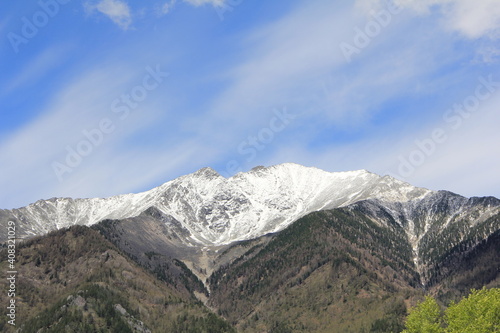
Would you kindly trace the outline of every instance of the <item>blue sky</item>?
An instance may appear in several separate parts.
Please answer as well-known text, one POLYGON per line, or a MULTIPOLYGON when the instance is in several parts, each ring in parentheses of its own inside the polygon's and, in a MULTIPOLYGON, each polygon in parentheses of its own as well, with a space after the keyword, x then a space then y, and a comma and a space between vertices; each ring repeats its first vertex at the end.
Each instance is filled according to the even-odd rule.
POLYGON ((348 1, 314 0, 267 1, 255 0, 149 0, 44 0, 1 3, 0 15, 0 208, 14 208, 52 197, 102 197, 146 190, 208 165, 227 177, 255 166, 293 162, 330 171, 365 169, 383 175, 388 174, 421 187, 450 190, 466 196, 500 196, 500 130, 500 7, 497 0, 470 1, 466 0, 366 0, 348 1))

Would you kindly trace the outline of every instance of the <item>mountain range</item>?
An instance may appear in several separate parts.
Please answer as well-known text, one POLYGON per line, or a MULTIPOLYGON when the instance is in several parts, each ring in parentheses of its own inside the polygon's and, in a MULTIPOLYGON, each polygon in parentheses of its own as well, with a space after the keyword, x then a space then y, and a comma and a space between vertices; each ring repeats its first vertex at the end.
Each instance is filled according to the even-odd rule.
MULTIPOLYGON (((445 303, 456 299, 472 288, 499 285, 500 200, 493 197, 468 198, 446 191, 434 191, 417 187, 388 176, 380 176, 364 170, 332 173, 313 168, 288 163, 269 167, 259 167, 226 179, 209 167, 176 179, 149 191, 100 199, 57 198, 42 200, 22 208, 0 211, 0 223, 15 221, 18 238, 26 240, 23 246, 30 249, 49 237, 74 237, 74 228, 85 228, 83 234, 92 239, 100 238, 111 249, 163 283, 190 302, 203 302, 198 307, 215 312, 220 320, 243 332, 398 332, 408 306, 425 293, 434 293, 445 303)), ((155 331, 158 326, 139 311, 134 318, 155 331)), ((32 255, 26 259, 26 266, 40 262, 32 255)), ((0 242, 6 242, 8 230, 0 230, 0 242)), ((37 289, 36 277, 25 284, 37 289)), ((81 290, 81 284, 72 285, 72 294, 81 290)), ((126 319, 124 326, 134 326, 126 319)))
POLYGON ((233 177, 226 179, 210 168, 204 168, 192 174, 175 179, 149 191, 137 194, 121 195, 104 199, 85 199, 55 198, 39 201, 26 207, 9 211, 4 210, 0 211, 0 220, 17 220, 21 238, 44 234, 50 231, 74 225, 93 225, 105 219, 122 219, 136 216, 153 207, 180 223, 189 233, 190 237, 184 240, 186 244, 197 245, 219 245, 258 237, 266 233, 282 230, 299 218, 312 212, 345 206, 362 200, 377 199, 387 202, 406 202, 424 197, 432 192, 428 190, 417 188, 387 176, 381 177, 363 170, 348 172, 330 173, 314 168, 309 168, 294 164, 283 164, 269 168, 257 167, 246 173, 240 173, 233 177))

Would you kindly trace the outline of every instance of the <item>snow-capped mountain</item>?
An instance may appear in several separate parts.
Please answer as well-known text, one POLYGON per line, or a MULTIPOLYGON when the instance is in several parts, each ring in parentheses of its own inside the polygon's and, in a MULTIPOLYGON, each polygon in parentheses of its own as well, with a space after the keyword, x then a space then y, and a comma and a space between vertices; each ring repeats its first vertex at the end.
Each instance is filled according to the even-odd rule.
POLYGON ((458 244, 467 243, 467 247, 472 248, 500 229, 500 200, 494 197, 468 198, 446 191, 433 191, 418 199, 399 202, 385 202, 378 199, 373 199, 357 202, 347 208, 355 211, 359 211, 374 222, 387 227, 396 225, 404 230, 408 242, 412 248, 414 264, 422 279, 426 280, 426 273, 431 266, 440 261, 458 244))
MULTIPOLYGON (((217 259, 217 249, 227 248, 239 241, 254 239, 283 230, 310 213, 344 207, 355 214, 362 213, 361 224, 368 219, 391 234, 392 242, 398 239, 411 248, 413 265, 425 284, 430 280, 434 265, 443 261, 457 245, 472 248, 500 229, 500 200, 492 197, 466 198, 447 191, 434 191, 416 187, 388 176, 380 176, 364 170, 333 173, 289 163, 270 167, 259 167, 226 179, 210 168, 204 168, 194 173, 175 179, 149 191, 106 198, 82 199, 58 198, 38 201, 26 207, 10 210, 0 210, 0 222, 15 221, 17 238, 27 238, 74 225, 90 226, 107 220, 113 223, 97 225, 111 237, 118 237, 115 241, 134 255, 152 251, 179 258, 204 277, 203 270, 210 272, 226 261, 217 259)), ((6 228, 0 231, 0 242, 7 239, 6 228)))
MULTIPOLYGON (((177 235, 186 246, 202 246, 223 245, 238 241, 251 239, 282 230, 300 218, 312 212, 358 204, 368 211, 375 221, 382 225, 387 224, 387 219, 377 218, 387 216, 404 230, 413 249, 416 265, 422 249, 421 243, 431 243, 443 231, 456 226, 454 222, 466 220, 469 228, 500 212, 500 201, 494 198, 481 202, 473 198, 469 199, 444 191, 433 191, 416 187, 388 176, 380 176, 364 170, 332 173, 315 168, 290 163, 269 167, 257 167, 246 173, 241 173, 226 179, 210 168, 204 168, 194 173, 175 179, 149 191, 106 198, 82 199, 58 198, 43 200, 19 209, 0 211, 0 221, 5 222, 11 220, 17 222, 17 238, 24 238, 45 234, 50 231, 74 225, 92 225, 107 219, 119 220, 134 217, 152 209, 160 213, 167 232, 177 235)), ((6 233, 2 230, 1 240, 6 240, 6 233)))
POLYGON ((17 222, 18 232, 17 237, 22 238, 44 234, 50 231, 77 224, 90 226, 106 219, 122 219, 136 216, 152 207, 173 218, 189 231, 192 244, 218 245, 257 237, 264 234, 281 230, 299 218, 311 212, 345 206, 362 200, 377 199, 386 202, 406 202, 420 199, 433 192, 422 188, 417 188, 388 176, 382 177, 364 170, 332 173, 315 168, 301 166, 296 164, 284 164, 266 168, 257 167, 246 173, 241 173, 226 179, 210 168, 204 168, 192 174, 184 176, 142 193, 121 195, 103 199, 99 198, 87 199, 56 198, 39 201, 23 208, 0 211, 0 221, 13 220, 17 222))

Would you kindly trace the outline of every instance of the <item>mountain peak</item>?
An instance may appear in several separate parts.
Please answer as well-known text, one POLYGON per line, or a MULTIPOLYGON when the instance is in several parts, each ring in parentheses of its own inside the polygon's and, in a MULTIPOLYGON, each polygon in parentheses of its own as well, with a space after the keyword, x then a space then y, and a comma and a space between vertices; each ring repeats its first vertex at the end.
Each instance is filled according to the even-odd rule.
POLYGON ((423 197, 432 191, 414 187, 409 184, 377 175, 365 170, 338 172, 329 172, 313 167, 308 167, 293 163, 285 163, 268 167, 258 166, 247 172, 238 174, 230 178, 225 178, 210 167, 203 168, 191 174, 175 179, 149 191, 136 194, 121 195, 103 199, 54 199, 45 201, 19 209, 0 214, 0 220, 12 218, 21 221, 26 221, 25 237, 77 224, 92 225, 106 219, 122 219, 138 216, 152 206, 175 220, 191 234, 189 244, 221 245, 235 241, 251 239, 265 234, 282 230, 299 218, 312 212, 342 207, 364 200, 373 199, 388 202, 405 202, 423 197))
POLYGON ((204 167, 193 173, 194 176, 208 178, 210 179, 222 177, 219 173, 210 167, 204 167))
POLYGON ((262 171, 268 169, 264 166, 260 166, 262 165, 254 167, 249 171, 251 172, 255 172, 262 171))

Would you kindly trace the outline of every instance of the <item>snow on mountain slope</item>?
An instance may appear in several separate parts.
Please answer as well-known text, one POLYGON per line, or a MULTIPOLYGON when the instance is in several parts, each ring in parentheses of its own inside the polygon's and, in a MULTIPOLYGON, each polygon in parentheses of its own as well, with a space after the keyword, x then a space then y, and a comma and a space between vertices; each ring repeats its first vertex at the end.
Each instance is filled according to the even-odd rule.
POLYGON ((361 201, 349 206, 350 210, 360 211, 374 222, 382 226, 388 226, 392 222, 402 227, 413 250, 413 259, 418 272, 425 277, 425 268, 437 260, 455 246, 467 240, 471 243, 477 244, 497 230, 500 225, 498 218, 500 211, 500 200, 494 197, 468 198, 446 191, 434 191, 419 199, 400 202, 391 202, 374 199, 361 201))
POLYGON ((210 169, 203 169, 173 185, 168 186, 157 206, 162 211, 175 217, 202 243, 223 244, 238 240, 250 239, 264 234, 281 230, 299 218, 311 212, 348 205, 357 201, 374 198, 391 201, 404 201, 425 196, 430 191, 413 187, 389 177, 381 177, 363 170, 350 172, 330 173, 314 168, 308 168, 293 164, 284 164, 267 168, 256 168, 247 173, 241 173, 228 179, 223 178, 210 169))
POLYGON ((136 216, 150 207, 155 207, 165 214, 171 216, 192 234, 189 241, 194 245, 219 245, 253 238, 283 229, 299 218, 311 212, 345 206, 365 199, 377 199, 384 202, 405 202, 421 199, 434 192, 426 189, 417 188, 388 176, 382 177, 364 170, 332 173, 313 168, 289 163, 266 168, 258 167, 246 173, 241 173, 226 179, 210 168, 204 168, 192 174, 181 177, 143 193, 122 195, 103 199, 83 199, 55 198, 48 200, 43 200, 19 209, 0 211, 0 221, 17 220, 20 231, 17 236, 22 238, 43 234, 53 230, 77 224, 91 225, 106 219, 121 219, 136 216))

